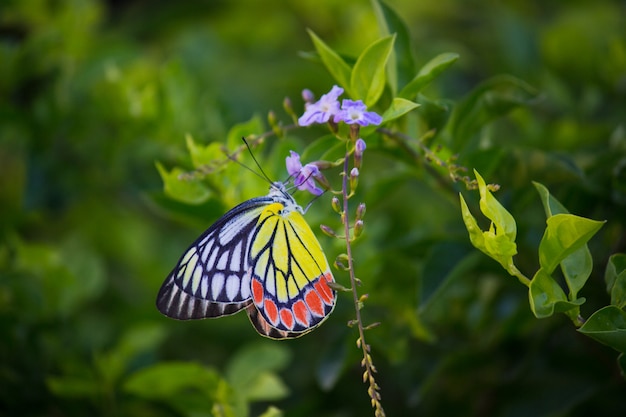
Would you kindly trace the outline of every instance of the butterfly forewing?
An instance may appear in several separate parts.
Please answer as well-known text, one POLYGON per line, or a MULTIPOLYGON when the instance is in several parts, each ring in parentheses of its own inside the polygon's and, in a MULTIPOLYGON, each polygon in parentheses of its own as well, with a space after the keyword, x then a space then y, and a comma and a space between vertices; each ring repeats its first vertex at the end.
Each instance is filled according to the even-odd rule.
POLYGON ((181 320, 221 316, 235 313, 251 303, 250 278, 248 260, 250 241, 263 208, 274 200, 268 197, 259 197, 245 202, 232 209, 202 234, 184 253, 160 289, 157 299, 157 307, 164 315, 181 320))

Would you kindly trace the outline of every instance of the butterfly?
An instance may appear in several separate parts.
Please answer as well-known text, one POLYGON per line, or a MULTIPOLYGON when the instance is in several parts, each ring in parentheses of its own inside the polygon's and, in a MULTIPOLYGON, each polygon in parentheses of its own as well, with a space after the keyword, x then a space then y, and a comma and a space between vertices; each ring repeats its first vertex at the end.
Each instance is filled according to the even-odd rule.
POLYGON ((309 332, 321 324, 334 309, 337 294, 332 287, 334 279, 321 246, 303 216, 304 211, 287 191, 283 182, 273 182, 267 196, 250 199, 233 208, 206 230, 184 253, 161 287, 157 297, 157 308, 163 315, 180 320, 211 318, 230 315, 245 309, 252 324, 260 335, 274 339, 296 338, 309 332))

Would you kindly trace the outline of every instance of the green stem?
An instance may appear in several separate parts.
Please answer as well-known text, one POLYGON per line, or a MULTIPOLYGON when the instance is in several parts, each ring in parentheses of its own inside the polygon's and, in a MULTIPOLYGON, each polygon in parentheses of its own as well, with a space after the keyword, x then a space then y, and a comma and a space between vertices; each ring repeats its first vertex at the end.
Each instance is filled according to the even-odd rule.
POLYGON ((516 268, 516 266, 511 263, 508 266, 507 271, 508 271, 510 275, 517 277, 519 281, 527 287, 529 287, 531 282, 531 280, 526 277, 523 273, 516 268))

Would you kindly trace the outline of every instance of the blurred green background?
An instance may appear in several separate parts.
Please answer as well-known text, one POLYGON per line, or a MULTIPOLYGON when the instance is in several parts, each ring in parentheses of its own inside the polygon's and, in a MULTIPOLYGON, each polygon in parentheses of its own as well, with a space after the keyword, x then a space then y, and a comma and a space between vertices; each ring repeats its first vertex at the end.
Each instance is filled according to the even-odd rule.
MULTIPOLYGON (((218 320, 183 323, 163 318, 154 307, 156 292, 184 249, 233 203, 214 197, 198 207, 167 200, 156 165, 191 167, 184 138, 190 133, 199 144, 224 140, 231 126, 272 110, 288 121, 281 109, 284 97, 290 96, 296 109, 302 109, 300 91, 306 87, 321 95, 334 84, 322 66, 306 58, 313 48, 305 28, 310 28, 338 51, 352 57, 380 36, 370 2, 350 0, 226 1, 9 0, 0 3, 0 416, 93 416, 261 415, 272 404, 291 416, 372 416, 361 374, 355 331, 345 326, 354 315, 349 297, 341 295, 338 307, 323 327, 294 342, 274 342, 258 337, 243 314, 218 320)), ((369 334, 387 415, 559 416, 624 415, 626 386, 615 362, 617 353, 577 333, 564 316, 537 321, 529 311, 525 289, 470 245, 460 215, 457 192, 476 197, 455 184, 440 185, 422 166, 375 141, 367 149, 359 197, 368 203, 366 235, 356 248, 357 272, 371 298, 363 311, 367 320, 383 323, 369 334)), ((585 316, 609 302, 602 275, 609 254, 626 251, 626 6, 623 1, 388 1, 409 27, 417 68, 441 52, 458 52, 460 60, 423 93, 420 115, 425 127, 445 129, 451 110, 463 106, 479 83, 505 73, 527 82, 535 91, 503 118, 477 118, 476 125, 434 139, 459 155, 459 164, 478 169, 487 180, 503 186, 497 195, 518 220, 519 268, 530 274, 537 268, 536 251, 546 220, 531 181, 543 182, 572 213, 608 222, 590 244, 595 270, 583 294, 585 316)), ((338 224, 324 196, 306 216, 312 224, 338 224)), ((260 157, 269 171, 282 175, 284 156, 271 157, 260 157)), ((322 238, 330 262, 342 250, 338 243, 322 238)), ((336 279, 347 286, 347 277, 338 271, 336 279)), ((253 175, 242 170, 241 181, 253 175)))

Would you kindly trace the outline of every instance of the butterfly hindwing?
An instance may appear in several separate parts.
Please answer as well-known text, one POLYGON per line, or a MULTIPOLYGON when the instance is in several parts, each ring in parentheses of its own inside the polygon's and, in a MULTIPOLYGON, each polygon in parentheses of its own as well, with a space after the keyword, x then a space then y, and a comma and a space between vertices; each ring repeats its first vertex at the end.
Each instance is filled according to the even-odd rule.
POLYGON ((242 203, 228 212, 200 236, 185 252, 160 289, 157 299, 157 307, 166 316, 182 320, 221 316, 236 313, 251 303, 251 297, 248 258, 250 241, 263 208, 272 201, 269 197, 259 197, 242 203))
POLYGON ((253 302, 260 314, 257 316, 249 312, 249 316, 255 327, 262 335, 264 329, 271 328, 265 335, 274 338, 285 338, 296 337, 307 333, 322 323, 334 309, 336 293, 327 285, 334 280, 320 245, 310 228, 299 211, 286 209, 281 202, 267 205, 260 216, 249 253, 251 268, 251 285, 253 302))

